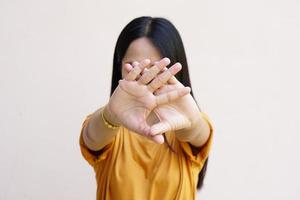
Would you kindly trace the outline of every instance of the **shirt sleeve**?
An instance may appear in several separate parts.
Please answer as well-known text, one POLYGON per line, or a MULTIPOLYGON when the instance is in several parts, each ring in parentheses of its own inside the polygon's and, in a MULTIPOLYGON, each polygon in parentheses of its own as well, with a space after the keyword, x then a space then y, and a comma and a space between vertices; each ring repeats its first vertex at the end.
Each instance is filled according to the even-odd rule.
POLYGON ((211 149, 213 137, 214 129, 210 119, 209 118, 205 113, 201 112, 201 114, 203 118, 208 124, 210 128, 210 133, 208 138, 205 144, 201 146, 197 154, 195 155, 193 154, 192 149, 189 143, 185 142, 180 142, 182 149, 188 158, 190 160, 198 166, 202 167, 204 163, 208 157, 211 149))
POLYGON ((112 148, 114 142, 112 142, 108 144, 100 150, 98 151, 93 151, 88 148, 84 142, 83 137, 83 131, 87 126, 91 117, 92 114, 91 114, 87 116, 82 125, 82 126, 80 134, 79 142, 81 153, 83 157, 90 165, 94 167, 96 163, 97 163, 106 159, 108 155, 112 148))

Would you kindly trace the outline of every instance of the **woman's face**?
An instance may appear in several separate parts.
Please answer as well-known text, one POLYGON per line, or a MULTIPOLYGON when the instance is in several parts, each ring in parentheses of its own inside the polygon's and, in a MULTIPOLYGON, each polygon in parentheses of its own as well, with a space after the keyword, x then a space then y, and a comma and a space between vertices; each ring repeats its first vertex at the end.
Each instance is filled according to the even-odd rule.
POLYGON ((139 62, 145 59, 150 59, 151 63, 151 65, 149 65, 149 67, 153 65, 154 63, 155 62, 160 60, 161 59, 162 59, 160 54, 159 52, 149 39, 145 37, 143 37, 133 41, 129 46, 122 61, 122 78, 124 78, 128 73, 124 68, 124 64, 129 63, 131 64, 132 63, 135 61, 139 62))

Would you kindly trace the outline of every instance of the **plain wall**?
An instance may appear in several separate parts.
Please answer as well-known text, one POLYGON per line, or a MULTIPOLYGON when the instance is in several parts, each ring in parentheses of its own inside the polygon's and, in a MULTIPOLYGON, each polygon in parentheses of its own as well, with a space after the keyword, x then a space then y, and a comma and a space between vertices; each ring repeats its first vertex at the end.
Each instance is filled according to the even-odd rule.
POLYGON ((30 0, 0 0, 0 173, 0 200, 28 199, 33 200, 63 199, 70 200, 95 199, 96 183, 93 170, 81 156, 78 141, 80 128, 85 117, 108 101, 111 75, 113 50, 120 31, 131 19, 142 15, 161 16, 170 19, 181 33, 186 49, 194 93, 201 107, 211 118, 215 126, 215 135, 204 188, 198 195, 198 199, 215 200, 251 200, 255 199, 280 200, 284 199, 295 200, 300 199, 300 160, 299 95, 300 13, 300 0, 263 0, 243 1, 239 0, 165 1, 78 1, 54 0, 50 1, 30 0))

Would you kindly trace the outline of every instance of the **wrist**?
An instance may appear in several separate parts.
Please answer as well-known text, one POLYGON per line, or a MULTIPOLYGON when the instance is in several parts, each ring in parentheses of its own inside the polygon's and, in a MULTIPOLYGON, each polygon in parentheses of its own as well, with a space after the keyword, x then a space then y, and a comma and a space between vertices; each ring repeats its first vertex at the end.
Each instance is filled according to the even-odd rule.
POLYGON ((194 120, 190 120, 190 126, 187 127, 179 130, 175 131, 175 136, 176 134, 177 138, 185 141, 191 141, 195 139, 199 134, 199 133, 204 122, 201 116, 201 115, 198 114, 198 115, 192 118, 194 120))
POLYGON ((201 115, 198 114, 200 113, 196 113, 193 117, 189 117, 189 126, 186 127, 180 130, 183 132, 190 132, 196 130, 198 130, 201 126, 203 122, 203 120, 201 116, 201 115))
POLYGON ((102 112, 102 116, 104 121, 110 125, 114 127, 119 127, 121 124, 118 119, 116 115, 112 112, 109 105, 108 104, 103 108, 102 112))

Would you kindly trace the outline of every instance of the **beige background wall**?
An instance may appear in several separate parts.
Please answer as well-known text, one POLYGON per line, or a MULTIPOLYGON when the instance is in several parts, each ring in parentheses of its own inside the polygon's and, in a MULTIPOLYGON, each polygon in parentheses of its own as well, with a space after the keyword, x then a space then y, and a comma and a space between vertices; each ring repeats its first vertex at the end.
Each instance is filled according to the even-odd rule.
POLYGON ((198 195, 198 199, 215 200, 250 200, 257 199, 280 200, 284 199, 295 200, 299 199, 300 158, 299 154, 300 148, 299 108, 300 96, 299 92, 300 16, 300 0, 260 0, 246 1, 242 0, 162 1, 80 1, 54 0, 50 1, 32 0, 0 0, 0 172, 0 200, 28 199, 33 200, 65 199, 70 200, 95 199, 96 184, 93 171, 80 155, 78 140, 81 124, 85 116, 107 102, 109 93, 113 49, 119 32, 132 18, 143 15, 162 16, 171 20, 179 29, 184 41, 191 70, 194 92, 202 109, 210 115, 215 125, 215 139, 204 188, 198 195))

